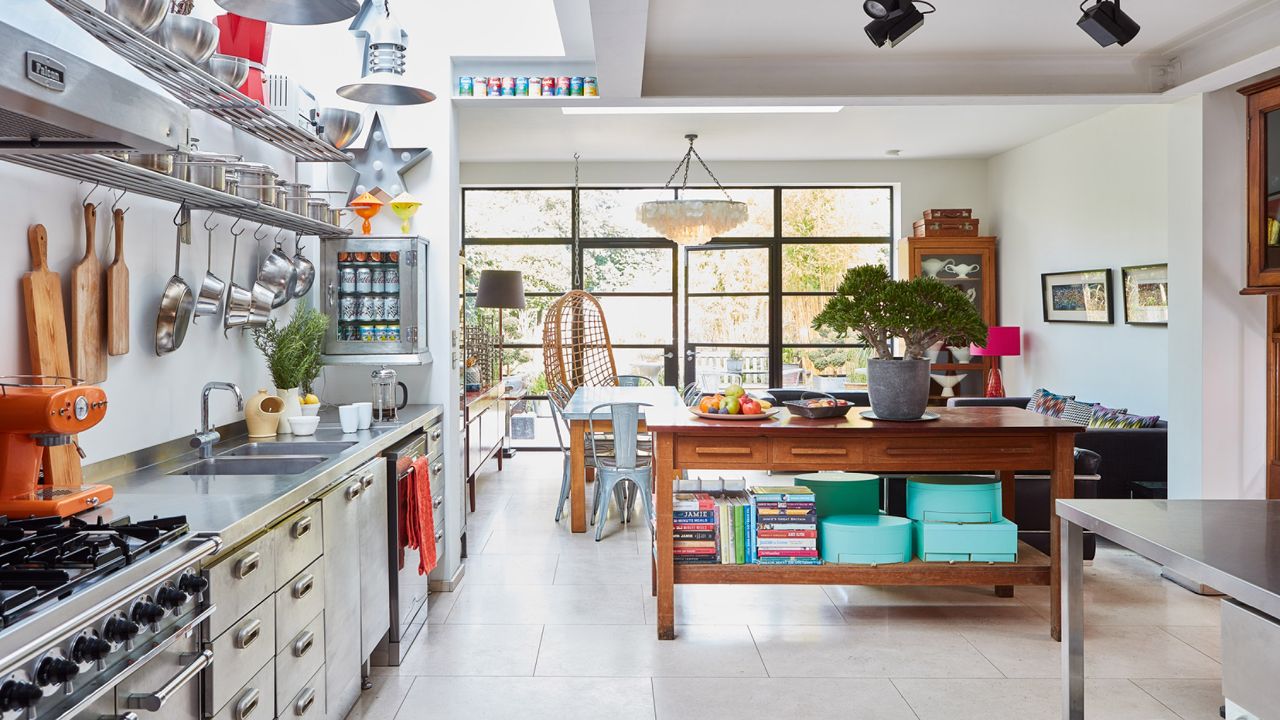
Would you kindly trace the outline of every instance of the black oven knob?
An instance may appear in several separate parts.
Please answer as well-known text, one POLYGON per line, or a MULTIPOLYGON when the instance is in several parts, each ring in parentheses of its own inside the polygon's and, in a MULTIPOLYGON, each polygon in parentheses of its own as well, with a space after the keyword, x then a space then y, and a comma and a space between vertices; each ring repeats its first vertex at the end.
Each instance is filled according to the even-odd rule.
POLYGON ((109 642, 118 644, 131 641, 139 634, 140 628, 139 624, 122 616, 117 616, 108 620, 103 630, 103 637, 109 642))
POLYGON ((80 669, 76 663, 61 657, 54 657, 50 656, 41 660, 37 667, 36 674, 36 680, 38 684, 45 687, 70 683, 77 675, 80 669))
POLYGON ((166 610, 175 610, 185 604, 188 599, 187 593, 171 586, 164 586, 157 591, 155 597, 156 603, 166 610))
POLYGON ((166 612, 164 608, 154 602, 146 601, 139 601, 133 606, 130 619, 141 625, 156 625, 162 620, 166 612))
POLYGON ((6 712, 30 708, 44 696, 41 688, 32 683, 19 680, 9 680, 0 685, 0 711, 6 712))
POLYGON ((99 637, 91 635, 82 635, 75 642, 72 648, 72 659, 79 663, 86 663, 95 662, 105 659, 110 653, 112 649, 111 643, 99 637))
POLYGON ((195 573, 186 573, 181 576, 178 581, 178 589, 189 595, 198 596, 205 592, 209 586, 209 580, 195 573))

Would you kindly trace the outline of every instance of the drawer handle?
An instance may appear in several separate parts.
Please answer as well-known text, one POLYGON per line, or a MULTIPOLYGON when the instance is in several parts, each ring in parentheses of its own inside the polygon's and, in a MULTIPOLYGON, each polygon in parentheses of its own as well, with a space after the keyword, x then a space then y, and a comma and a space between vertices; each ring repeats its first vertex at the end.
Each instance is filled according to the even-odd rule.
POLYGON ((442 429, 437 429, 430 432, 430 437, 431 441, 436 442, 442 439, 442 429))
POLYGON ((847 455, 847 449, 843 448, 803 448, 797 447, 791 449, 791 454, 798 456, 843 456, 847 455))
POLYGON ((432 477, 439 476, 443 472, 444 466, 444 462, 437 462, 431 469, 432 477))
POLYGON ((345 492, 345 496, 348 501, 354 500, 356 498, 362 493, 364 487, 361 481, 357 481, 347 488, 345 492))
POLYGON ((315 634, 309 631, 305 631, 293 642, 293 655, 298 658, 303 657, 314 646, 315 634))
POLYGON ((444 501, 444 497, 439 497, 432 501, 433 508, 440 508, 444 501))
POLYGON ((195 655, 194 659, 155 692, 144 694, 131 694, 126 699, 126 706, 130 709, 146 710, 152 712, 158 712, 172 696, 200 674, 202 670, 211 665, 213 658, 213 651, 207 649, 195 655))
POLYGON ((748 447, 696 447, 695 453, 706 455, 719 455, 723 456, 732 455, 752 455, 752 449, 748 447))
POLYGON ((260 697, 260 691, 256 688, 249 688, 241 697, 236 704, 234 711, 234 717, 238 720, 244 720, 250 716, 256 709, 259 705, 260 697))
POLYGON ((295 522, 291 527, 290 532, 292 538, 298 539, 310 532, 313 526, 313 521, 311 517, 303 517, 295 522))
POLYGON ((302 599, 311 592, 314 586, 314 576, 309 573, 296 582, 292 588, 291 594, 296 599, 302 599))
POLYGON ((244 579, 258 569, 261 563, 261 555, 257 552, 251 552, 246 555, 236 562, 233 573, 236 579, 244 579))
POLYGON ((372 486, 374 482, 374 475, 371 473, 362 477, 361 482, 364 488, 368 488, 372 486))
POLYGON ((305 716, 314 702, 316 694, 312 688, 305 688, 297 700, 294 705, 294 714, 297 716, 305 716))
POLYGON ((238 630, 234 639, 234 644, 237 649, 246 649, 256 641, 260 635, 261 631, 261 621, 257 619, 252 619, 242 628, 238 630))

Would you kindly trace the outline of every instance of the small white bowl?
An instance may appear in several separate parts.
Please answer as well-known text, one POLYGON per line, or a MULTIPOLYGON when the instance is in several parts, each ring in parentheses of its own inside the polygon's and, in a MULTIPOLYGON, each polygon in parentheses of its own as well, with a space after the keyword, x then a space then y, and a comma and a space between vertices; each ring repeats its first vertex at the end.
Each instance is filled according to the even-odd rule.
POLYGON ((296 436, 309 436, 315 433, 319 423, 319 418, 316 416, 307 416, 293 416, 288 419, 292 430, 292 434, 296 436))
POLYGON ((306 417, 313 417, 317 415, 320 409, 321 405, 318 403, 314 404, 301 404, 302 415, 306 417))

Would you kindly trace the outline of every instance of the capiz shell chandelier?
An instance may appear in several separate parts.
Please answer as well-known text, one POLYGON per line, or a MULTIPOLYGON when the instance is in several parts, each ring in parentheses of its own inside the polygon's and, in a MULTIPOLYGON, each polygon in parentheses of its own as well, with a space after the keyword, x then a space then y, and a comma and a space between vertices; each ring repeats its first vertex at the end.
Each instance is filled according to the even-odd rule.
POLYGON ((689 148, 664 187, 671 188, 675 177, 683 172, 682 184, 677 190, 677 199, 644 202, 637 209, 637 219, 680 246, 705 244, 715 237, 723 235, 746 222, 748 215, 748 209, 745 203, 733 200, 694 148, 695 134, 687 134, 689 148), (679 192, 687 188, 688 176, 693 158, 697 160, 725 196, 724 200, 685 199, 679 197, 679 192))

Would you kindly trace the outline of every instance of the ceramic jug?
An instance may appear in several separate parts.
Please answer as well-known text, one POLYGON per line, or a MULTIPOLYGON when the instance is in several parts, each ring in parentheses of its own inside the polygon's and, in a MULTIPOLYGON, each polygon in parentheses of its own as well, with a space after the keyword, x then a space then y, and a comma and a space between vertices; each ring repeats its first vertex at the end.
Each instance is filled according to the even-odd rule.
POLYGON ((929 277, 936 277, 938 272, 954 264, 954 259, 927 258, 922 260, 921 267, 924 274, 929 277))
POLYGON ((245 416, 249 437, 274 437, 277 433, 277 429, 284 406, 284 400, 275 395, 268 393, 266 389, 260 389, 245 402, 245 416))
POLYGON ((958 278, 968 278, 970 273, 976 272, 980 269, 980 265, 976 263, 972 264, 957 263, 951 263, 944 268, 948 271, 955 273, 958 278))

